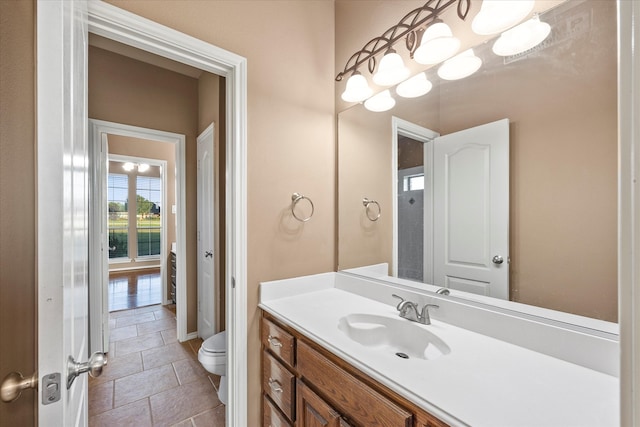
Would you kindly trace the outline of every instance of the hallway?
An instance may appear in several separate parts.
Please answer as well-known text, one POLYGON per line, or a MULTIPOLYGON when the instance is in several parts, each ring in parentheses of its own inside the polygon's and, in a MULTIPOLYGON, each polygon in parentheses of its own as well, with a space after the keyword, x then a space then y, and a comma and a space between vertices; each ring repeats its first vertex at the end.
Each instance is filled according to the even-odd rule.
POLYGON ((111 342, 108 357, 108 364, 99 378, 89 378, 89 427, 114 426, 136 426, 225 427, 225 406, 220 403, 216 392, 220 377, 206 372, 197 360, 197 353, 202 341, 197 338, 180 344, 176 338, 176 320, 173 306, 152 305, 145 307, 110 313, 111 342))

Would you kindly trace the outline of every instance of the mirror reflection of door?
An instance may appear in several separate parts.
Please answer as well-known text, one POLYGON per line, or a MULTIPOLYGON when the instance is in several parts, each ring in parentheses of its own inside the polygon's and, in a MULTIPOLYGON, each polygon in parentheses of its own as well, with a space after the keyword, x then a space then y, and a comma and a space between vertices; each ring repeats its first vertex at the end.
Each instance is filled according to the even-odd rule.
POLYGON ((440 286, 505 299, 509 298, 509 247, 508 243, 509 211, 509 122, 506 119, 442 136, 425 129, 421 137, 403 131, 399 128, 397 138, 397 276, 404 279, 415 280, 440 286), (433 138, 426 137, 431 132, 433 138))

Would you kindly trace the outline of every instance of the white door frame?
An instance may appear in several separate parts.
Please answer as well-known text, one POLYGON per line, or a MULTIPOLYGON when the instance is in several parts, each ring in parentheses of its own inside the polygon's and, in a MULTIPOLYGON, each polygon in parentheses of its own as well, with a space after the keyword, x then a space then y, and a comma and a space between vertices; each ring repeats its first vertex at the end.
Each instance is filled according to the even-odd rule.
MULTIPOLYGON (((246 207, 247 95, 247 66, 245 58, 101 1, 87 1, 89 31, 107 38, 181 62, 224 77, 226 81, 226 166, 227 174, 226 195, 226 236, 225 249, 227 254, 225 286, 226 290, 227 334, 227 348, 228 400, 226 416, 228 425, 247 425, 247 274, 246 249, 247 220, 246 207)), ((41 12, 38 12, 37 41, 61 39, 65 29, 62 25, 40 25, 41 12)), ((39 51, 39 66, 45 75, 49 72, 54 76, 60 75, 56 67, 61 62, 47 57, 59 55, 58 51, 43 52, 39 51)), ((61 81, 50 78, 38 83, 38 97, 55 92, 61 86, 61 81)), ((44 114, 38 117, 38 127, 44 133, 51 120, 63 121, 65 117, 44 114)), ((85 58, 75 58, 76 65, 87 67, 85 58)), ((72 102, 84 105, 86 99, 75 98, 72 102)), ((73 66, 65 72, 75 75, 73 66)), ((65 113, 74 109, 72 105, 65 113)), ((39 176, 38 180, 47 178, 39 176)))
POLYGON ((398 271, 398 196, 398 135, 405 136, 424 143, 423 159, 425 179, 424 201, 425 205, 424 212, 424 237, 423 254, 424 272, 431 271, 430 279, 425 273, 425 282, 431 284, 433 277, 433 206, 431 202, 433 193, 433 140, 441 135, 436 132, 392 115, 392 154, 391 158, 392 182, 392 255, 391 276, 397 277, 398 271))
MULTIPOLYGON (((186 254, 186 216, 185 135, 94 119, 89 119, 89 130, 91 191, 90 208, 91 224, 90 231, 90 300, 90 334, 92 351, 108 351, 109 345, 108 332, 108 255, 101 247, 106 247, 106 236, 103 235, 104 217, 106 210, 106 194, 102 184, 108 172, 102 164, 104 156, 108 154, 102 152, 106 146, 105 139, 109 134, 150 140, 175 144, 176 182, 176 252, 186 254)), ((176 306, 177 336, 180 341, 188 340, 186 313, 186 261, 184 257, 177 257, 177 271, 176 284, 177 302, 176 306)), ((161 264, 163 291, 163 301, 166 301, 166 251, 163 244, 161 248, 161 264)), ((163 185, 166 192, 166 174, 163 173, 163 185)), ((166 228, 166 215, 163 215, 163 228, 166 228)))

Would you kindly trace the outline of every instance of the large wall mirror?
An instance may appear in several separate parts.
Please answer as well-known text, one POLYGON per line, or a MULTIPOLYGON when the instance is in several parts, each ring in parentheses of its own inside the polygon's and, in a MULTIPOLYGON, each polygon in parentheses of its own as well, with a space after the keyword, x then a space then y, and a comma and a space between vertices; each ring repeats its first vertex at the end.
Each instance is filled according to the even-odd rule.
MULTIPOLYGON (((351 106, 338 114, 339 230, 338 268, 342 270, 387 263, 387 276, 453 288, 458 296, 478 294, 612 322, 617 322, 617 181, 618 177, 617 46, 616 1, 574 0, 554 3, 539 14, 540 20, 551 25, 551 34, 538 46, 513 56, 498 56, 492 52, 493 38, 474 45, 474 54, 482 60, 482 68, 467 78, 449 81, 437 77, 437 66, 425 69, 433 86, 430 92, 417 98, 401 98, 390 88, 397 105, 386 112, 371 112, 361 104, 351 106), (471 155, 455 160, 453 154, 463 152, 452 142, 459 136, 477 146, 483 145, 475 131, 491 124, 501 126, 507 138, 506 175, 474 175, 473 156, 484 159, 497 156, 496 151, 466 150, 471 155), (472 283, 443 267, 453 258, 506 274, 503 293, 472 283), (464 227, 474 221, 490 232, 504 226, 506 246, 492 247, 491 238, 464 227), (500 217, 488 205, 500 197, 504 206, 500 217), (485 195, 489 184, 499 184, 485 195)), ((474 0, 469 18, 456 26, 469 26, 480 2, 474 0)), ((371 21, 364 10, 361 20, 350 25, 366 25, 371 21)), ((337 27, 337 44, 346 32, 337 27)))

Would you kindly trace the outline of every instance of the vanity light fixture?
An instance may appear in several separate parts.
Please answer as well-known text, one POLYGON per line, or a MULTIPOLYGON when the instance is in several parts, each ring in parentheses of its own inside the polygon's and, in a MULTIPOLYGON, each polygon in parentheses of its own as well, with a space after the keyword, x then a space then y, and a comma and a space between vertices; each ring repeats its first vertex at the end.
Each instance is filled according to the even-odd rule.
POLYGON ((349 102, 361 102, 368 98, 373 94, 373 90, 370 88, 366 79, 360 72, 356 70, 352 74, 347 81, 345 90, 341 96, 344 101, 349 102))
POLYGON ((376 112, 381 112, 389 110, 395 106, 396 101, 391 95, 388 89, 381 92, 366 100, 364 103, 365 108, 371 111, 376 112))
MULTIPOLYGON (((361 102, 365 97, 366 90, 358 91, 351 86, 359 88, 369 88, 365 78, 358 71, 365 64, 375 83, 380 86, 389 86, 402 82, 410 75, 410 70, 406 67, 402 58, 394 49, 394 45, 403 39, 410 57, 415 59, 421 32, 429 35, 421 37, 424 43, 434 42, 433 46, 437 46, 443 60, 452 55, 458 50, 459 46, 454 49, 451 47, 455 41, 449 28, 437 18, 451 6, 457 4, 457 14, 460 20, 465 20, 470 9, 471 0, 427 0, 423 6, 415 9, 407 14, 394 26, 388 29, 381 35, 374 38, 365 44, 363 48, 352 55, 347 62, 342 72, 337 73, 336 81, 342 81, 344 77, 350 75, 345 90, 342 95, 342 99, 348 102, 361 102), (376 56, 384 53, 378 65, 376 56), (443 52, 445 44, 448 49, 446 56, 443 52)), ((431 61, 430 54, 423 48, 417 57, 431 61)))
POLYGON ((405 66, 402 58, 393 48, 389 48, 382 58, 378 67, 378 71, 373 76, 374 83, 380 86, 391 86, 403 81, 408 78, 410 74, 410 70, 405 66))
POLYGON ((480 11, 474 18, 472 22, 472 29, 476 34, 483 35, 488 35, 500 33, 512 27, 522 21, 533 9, 536 0, 483 0, 480 11))
POLYGON ((414 53, 414 60, 420 64, 427 65, 437 64, 449 58, 458 52, 461 43, 459 39, 453 36, 452 32, 449 26, 440 20, 437 20, 426 29, 422 35, 421 43, 414 53))
POLYGON ((482 60, 475 55, 473 49, 469 49, 444 62, 437 71, 439 77, 445 80, 458 80, 470 76, 478 70, 482 64, 482 60))
POLYGON ((425 73, 422 72, 399 84, 396 89, 396 93, 400 96, 406 98, 413 98, 421 96, 427 94, 432 88, 432 84, 427 78, 425 73))
POLYGON ((550 24, 540 21, 537 15, 521 24, 506 31, 497 39, 492 48, 493 52, 497 55, 502 56, 507 56, 516 55, 531 49, 544 41, 551 32, 550 24))

